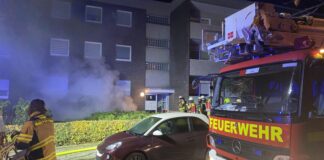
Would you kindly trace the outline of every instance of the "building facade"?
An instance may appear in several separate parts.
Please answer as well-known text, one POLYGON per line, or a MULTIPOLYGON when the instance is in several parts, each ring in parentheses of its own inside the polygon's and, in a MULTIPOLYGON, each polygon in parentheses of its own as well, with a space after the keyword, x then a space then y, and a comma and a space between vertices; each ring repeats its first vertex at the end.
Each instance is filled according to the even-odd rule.
POLYGON ((198 77, 217 72, 222 65, 213 63, 204 48, 205 38, 211 35, 221 34, 221 21, 240 7, 242 8, 246 5, 241 5, 231 8, 227 1, 189 0, 177 0, 167 3, 149 0, 86 0, 82 1, 74 0, 28 0, 22 1, 0 0, 0 99, 9 99, 16 102, 21 96, 30 99, 36 97, 46 98, 48 95, 57 99, 77 99, 86 105, 89 100, 83 97, 101 97, 97 102, 106 102, 106 99, 113 101, 119 95, 132 97, 131 102, 136 105, 138 110, 156 111, 161 110, 177 110, 178 96, 190 97, 189 96, 209 95, 209 82, 205 82, 197 89, 192 89, 191 81, 198 77), (106 80, 111 86, 105 85, 106 80), (96 89, 102 91, 97 94, 96 89))

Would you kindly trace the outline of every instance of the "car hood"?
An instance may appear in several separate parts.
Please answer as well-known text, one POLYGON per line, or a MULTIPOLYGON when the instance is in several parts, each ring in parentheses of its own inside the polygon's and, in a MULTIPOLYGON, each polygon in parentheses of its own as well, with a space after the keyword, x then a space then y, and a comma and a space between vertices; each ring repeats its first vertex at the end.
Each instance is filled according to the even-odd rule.
POLYGON ((126 131, 122 131, 124 132, 120 132, 110 136, 106 138, 105 139, 102 143, 98 145, 97 149, 102 153, 104 152, 106 147, 111 144, 118 142, 122 142, 123 143, 132 141, 137 140, 140 136, 133 135, 126 131))

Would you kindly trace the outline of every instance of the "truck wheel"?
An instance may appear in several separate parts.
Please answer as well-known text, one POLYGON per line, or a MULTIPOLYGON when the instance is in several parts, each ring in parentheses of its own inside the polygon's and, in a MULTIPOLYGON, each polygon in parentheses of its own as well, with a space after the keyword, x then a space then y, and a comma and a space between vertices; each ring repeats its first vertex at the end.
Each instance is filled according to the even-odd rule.
POLYGON ((146 158, 144 154, 137 152, 133 153, 131 153, 131 154, 127 156, 125 160, 146 160, 146 158))

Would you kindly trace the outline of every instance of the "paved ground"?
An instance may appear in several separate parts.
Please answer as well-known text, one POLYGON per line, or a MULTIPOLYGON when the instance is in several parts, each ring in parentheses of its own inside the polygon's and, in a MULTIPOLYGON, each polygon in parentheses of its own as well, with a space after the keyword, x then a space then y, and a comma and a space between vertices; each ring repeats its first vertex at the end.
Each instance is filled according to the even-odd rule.
MULTIPOLYGON (((76 153, 66 155, 57 157, 58 160, 95 160, 96 151, 94 149, 93 151, 89 151, 76 153)), ((97 146, 100 142, 98 142, 96 143, 84 144, 80 145, 76 145, 66 146, 58 147, 56 148, 56 152, 68 151, 73 150, 85 148, 97 146)))

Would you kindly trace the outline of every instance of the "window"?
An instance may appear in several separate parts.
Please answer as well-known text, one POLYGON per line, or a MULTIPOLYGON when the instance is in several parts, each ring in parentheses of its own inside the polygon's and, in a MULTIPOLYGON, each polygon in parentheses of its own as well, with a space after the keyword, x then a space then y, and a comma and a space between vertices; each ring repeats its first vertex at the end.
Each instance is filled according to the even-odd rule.
POLYGON ((169 18, 165 16, 161 16, 147 15, 146 22, 149 23, 155 24, 168 25, 170 24, 169 19, 169 18))
POLYGON ((9 80, 1 79, 0 80, 0 99, 8 99, 9 97, 9 80))
POLYGON ((86 22, 102 23, 102 7, 93 6, 87 5, 86 8, 86 14, 85 18, 86 22))
POLYGON ((119 61, 124 61, 131 62, 132 48, 131 46, 127 45, 121 45, 117 44, 116 47, 116 60, 119 61))
POLYGON ((117 19, 116 23, 118 26, 131 27, 132 27, 132 12, 127 11, 117 10, 117 19))
POLYGON ((116 80, 116 85, 118 88, 118 90, 122 91, 125 96, 131 96, 131 81, 129 80, 118 80, 117 82, 116 80))
POLYGON ((156 95, 146 95, 146 101, 156 101, 156 95))
POLYGON ((174 119, 168 120, 160 124, 157 128, 157 130, 159 130, 165 135, 169 135, 183 133, 189 132, 188 123, 188 119, 186 118, 178 118, 174 119))
POLYGON ((146 70, 154 70, 165 71, 169 71, 169 64, 167 63, 149 62, 146 62, 146 70))
POLYGON ((69 56, 69 40, 67 39, 51 38, 50 45, 50 55, 55 56, 69 56))
POLYGON ((197 118, 191 118, 192 120, 192 127, 193 131, 208 131, 208 125, 203 121, 197 118))
POLYGON ((313 104, 314 108, 318 111, 316 111, 318 116, 324 116, 324 75, 323 73, 324 67, 320 65, 316 65, 311 68, 312 82, 312 88, 313 104))
POLYGON ((52 3, 52 13, 51 13, 53 18, 66 19, 70 19, 71 15, 71 3, 69 2, 61 1, 57 0, 53 0, 52 3))
POLYGON ((102 56, 102 43, 98 42, 93 42, 85 41, 84 50, 84 56, 85 58, 96 59, 100 59, 102 56))
POLYGON ((209 18, 201 18, 200 21, 203 25, 204 24, 211 25, 211 19, 209 18))
POLYGON ((151 47, 164 48, 169 48, 169 40, 163 39, 155 39, 149 38, 146 40, 147 46, 151 47))

